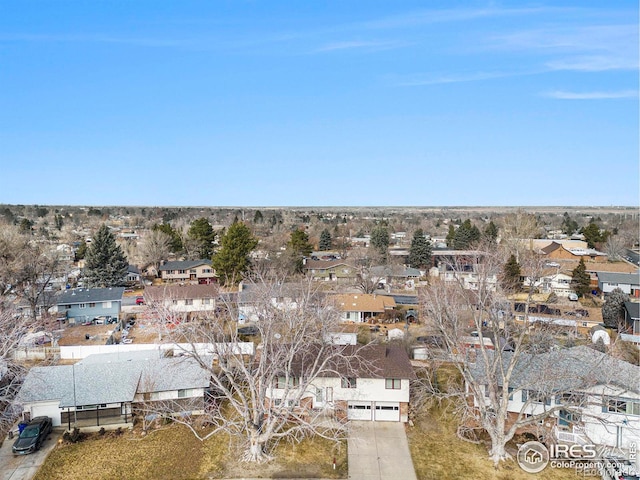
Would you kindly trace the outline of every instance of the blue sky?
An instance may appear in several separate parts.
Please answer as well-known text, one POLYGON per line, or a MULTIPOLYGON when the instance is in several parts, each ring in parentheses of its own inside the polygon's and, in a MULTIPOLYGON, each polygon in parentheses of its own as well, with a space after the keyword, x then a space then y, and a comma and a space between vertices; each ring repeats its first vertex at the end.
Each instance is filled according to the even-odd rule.
POLYGON ((146 1, 0 1, 0 203, 99 205, 324 206, 341 205, 639 205, 638 1, 455 2, 447 1, 146 1))

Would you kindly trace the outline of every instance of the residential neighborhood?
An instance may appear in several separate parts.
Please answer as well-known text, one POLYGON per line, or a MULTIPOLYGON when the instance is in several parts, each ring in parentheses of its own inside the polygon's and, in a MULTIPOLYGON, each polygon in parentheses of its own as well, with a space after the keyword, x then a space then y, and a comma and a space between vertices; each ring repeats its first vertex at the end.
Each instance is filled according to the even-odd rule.
MULTIPOLYGON (((192 429, 203 441, 229 434, 247 448, 242 458, 260 463, 272 453, 273 434, 321 436, 339 441, 355 433, 359 422, 398 423, 412 443, 433 402, 447 401, 465 409, 457 427, 459 437, 470 441, 489 433, 486 458, 497 465, 505 461, 524 438, 535 439, 545 445, 587 445, 629 457, 640 438, 640 377, 638 317, 639 267, 615 252, 589 249, 576 231, 572 240, 509 239, 499 226, 521 212, 493 215, 497 233, 492 242, 472 241, 452 249, 440 234, 454 242, 456 225, 434 216, 431 233, 390 235, 393 215, 383 224, 366 216, 326 214, 341 234, 340 224, 370 225, 371 231, 385 230, 389 240, 382 247, 345 236, 318 250, 315 233, 322 226, 290 216, 297 244, 284 235, 282 247, 270 243, 275 232, 259 229, 260 223, 241 223, 259 248, 246 248, 232 265, 221 260, 231 244, 223 225, 230 212, 212 210, 212 218, 197 221, 210 224, 211 259, 190 258, 184 247, 171 247, 169 227, 163 227, 165 245, 153 259, 143 255, 147 237, 159 238, 153 219, 149 227, 123 227, 124 216, 95 223, 95 231, 77 232, 70 252, 50 239, 32 247, 38 236, 28 231, 6 236, 18 228, 7 224, 2 230, 6 244, 33 250, 26 259, 8 249, 4 259, 3 328, 7 336, 5 361, 24 370, 8 370, 4 377, 15 393, 5 395, 4 435, 15 435, 17 426, 46 416, 56 431, 87 431, 123 429, 139 435, 162 427, 167 420, 192 429), (31 262, 43 264, 56 275, 28 277, 20 285, 8 276, 31 262), (259 419, 268 431, 253 448, 253 424, 232 420, 237 415, 259 419), (83 242, 87 245, 82 259, 78 256, 83 242), (405 252, 385 255, 386 249, 405 252)), ((621 222, 618 214, 609 214, 606 222, 621 222)))

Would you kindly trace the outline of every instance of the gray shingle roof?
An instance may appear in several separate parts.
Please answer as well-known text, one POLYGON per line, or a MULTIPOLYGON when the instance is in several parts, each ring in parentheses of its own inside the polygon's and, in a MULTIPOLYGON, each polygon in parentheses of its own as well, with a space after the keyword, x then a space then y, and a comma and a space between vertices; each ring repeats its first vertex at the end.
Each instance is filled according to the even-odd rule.
POLYGON ((209 385, 209 372, 203 369, 196 361, 189 357, 159 358, 158 351, 152 350, 140 352, 127 352, 119 354, 107 354, 93 355, 74 365, 47 367, 35 367, 28 374, 17 398, 17 403, 26 403, 53 400, 59 400, 61 409, 77 405, 90 405, 110 403, 132 402, 136 392, 161 391, 205 387, 209 385))
POLYGON ((597 274, 599 282, 613 283, 635 285, 640 285, 640 275, 638 272, 634 273, 626 273, 604 272, 598 272, 597 274))
POLYGON ((121 301, 124 291, 124 287, 113 287, 111 288, 103 288, 81 289, 66 290, 58 295, 56 300, 56 304, 74 304, 94 302, 117 301, 121 301))
MULTIPOLYGON (((543 391, 566 391, 583 389, 598 385, 615 385, 640 394, 640 367, 631 364, 585 346, 580 346, 567 349, 556 350, 541 354, 521 354, 517 362, 510 380, 510 386, 515 388, 530 389, 537 389, 543 391)), ((473 365, 472 370, 474 377, 482 381, 485 369, 484 362, 479 360, 473 365)), ((506 366, 510 359, 512 354, 508 352, 503 352, 503 362, 506 366)), ((496 380, 502 386, 502 376, 498 373, 496 380)))

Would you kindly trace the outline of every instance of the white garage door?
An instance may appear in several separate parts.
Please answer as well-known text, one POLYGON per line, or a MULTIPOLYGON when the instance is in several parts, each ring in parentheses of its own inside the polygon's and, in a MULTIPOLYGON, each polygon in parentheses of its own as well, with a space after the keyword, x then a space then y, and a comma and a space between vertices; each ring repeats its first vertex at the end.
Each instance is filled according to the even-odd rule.
POLYGON ((395 402, 376 402, 375 407, 375 421, 400 421, 399 403, 395 402))
POLYGON ((57 402, 55 404, 42 404, 32 405, 30 409, 31 417, 32 418, 39 416, 47 416, 53 419, 52 420, 53 426, 61 426, 61 420, 60 409, 57 402))
POLYGON ((372 420, 372 411, 370 402, 348 402, 348 413, 347 418, 350 420, 372 420))

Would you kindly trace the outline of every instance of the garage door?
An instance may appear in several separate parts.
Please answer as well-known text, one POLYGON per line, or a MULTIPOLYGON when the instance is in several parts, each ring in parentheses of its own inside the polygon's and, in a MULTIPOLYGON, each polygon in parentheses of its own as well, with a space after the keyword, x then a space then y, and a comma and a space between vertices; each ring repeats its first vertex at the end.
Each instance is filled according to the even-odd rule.
POLYGON ((38 416, 47 416, 53 419, 52 420, 53 426, 57 426, 61 425, 61 420, 60 409, 57 402, 54 404, 41 404, 33 405, 30 410, 31 418, 34 418, 38 416))
POLYGON ((375 421, 395 421, 400 421, 399 403, 395 402, 376 402, 375 407, 375 421))
POLYGON ((348 402, 348 411, 347 418, 350 420, 372 420, 372 415, 371 402, 348 402))

